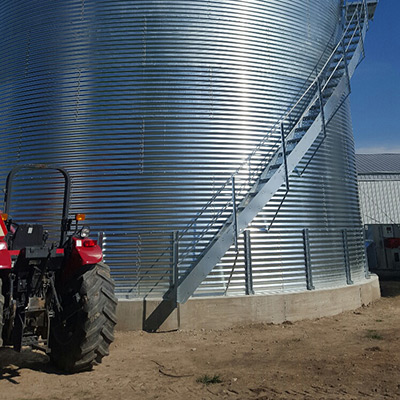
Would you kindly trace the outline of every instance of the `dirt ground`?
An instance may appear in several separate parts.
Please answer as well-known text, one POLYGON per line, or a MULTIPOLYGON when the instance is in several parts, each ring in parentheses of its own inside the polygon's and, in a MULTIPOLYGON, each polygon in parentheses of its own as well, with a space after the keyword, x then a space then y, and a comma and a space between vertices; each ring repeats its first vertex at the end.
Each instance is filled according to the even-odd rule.
POLYGON ((10 349, 0 349, 0 399, 36 400, 97 399, 161 399, 165 400, 222 399, 400 399, 400 295, 386 297, 367 307, 329 318, 278 325, 262 324, 242 326, 220 331, 200 330, 150 334, 142 332, 118 333, 111 350, 111 355, 92 371, 74 375, 61 374, 50 365, 45 355, 27 350, 18 355, 10 349))

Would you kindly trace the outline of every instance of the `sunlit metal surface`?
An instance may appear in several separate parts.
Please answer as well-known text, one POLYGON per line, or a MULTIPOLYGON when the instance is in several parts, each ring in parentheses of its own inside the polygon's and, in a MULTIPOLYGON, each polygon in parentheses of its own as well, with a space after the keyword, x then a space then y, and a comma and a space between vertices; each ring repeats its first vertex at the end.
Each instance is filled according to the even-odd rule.
MULTIPOLYGON (((315 66, 327 55, 339 26, 340 1, 258 0, 247 2, 236 0, 96 1, 92 0, 60 2, 46 0, 20 1, 5 0, 0 3, 0 100, 1 148, 0 171, 3 183, 9 168, 16 163, 57 163, 68 169, 73 177, 72 212, 85 212, 93 232, 105 231, 104 250, 121 295, 136 297, 161 294, 169 287, 172 274, 172 232, 183 229, 298 97, 312 78, 315 66)), ((271 208, 267 206, 251 226, 254 288, 256 292, 306 289, 302 229, 310 227, 310 248, 316 288, 346 284, 342 247, 341 229, 360 227, 350 116, 347 102, 331 123, 329 138, 314 158, 301 180, 293 176, 292 188, 270 230, 271 208)), ((13 212, 16 218, 36 213, 52 229, 57 209, 53 204, 62 192, 51 188, 49 197, 42 194, 47 187, 42 176, 35 181, 22 176, 17 191, 18 199, 13 212)), ((244 293, 244 261, 242 251, 238 256, 231 250, 199 289, 197 294, 244 293)), ((353 281, 364 277, 364 258, 361 229, 348 233, 350 259, 353 281)), ((279 202, 284 192, 279 192, 272 201, 279 202)))

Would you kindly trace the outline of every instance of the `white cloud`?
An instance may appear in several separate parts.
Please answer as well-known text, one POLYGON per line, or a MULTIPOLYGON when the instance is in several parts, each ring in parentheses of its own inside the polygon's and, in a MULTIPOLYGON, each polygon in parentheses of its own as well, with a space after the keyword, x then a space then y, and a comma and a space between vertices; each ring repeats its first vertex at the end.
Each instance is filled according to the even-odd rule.
POLYGON ((391 153, 400 153, 400 146, 372 146, 368 147, 356 147, 356 153, 359 154, 370 154, 391 153))

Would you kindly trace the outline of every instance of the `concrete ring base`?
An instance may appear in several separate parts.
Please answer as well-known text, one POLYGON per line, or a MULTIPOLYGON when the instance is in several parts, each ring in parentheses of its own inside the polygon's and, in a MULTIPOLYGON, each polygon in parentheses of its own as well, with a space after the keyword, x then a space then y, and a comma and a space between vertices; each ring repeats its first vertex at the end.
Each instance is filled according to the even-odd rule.
POLYGON ((164 331, 178 329, 190 330, 195 329, 222 329, 241 324, 258 323, 281 323, 285 321, 292 321, 317 318, 335 315, 345 311, 353 310, 370 303, 380 298, 380 290, 379 281, 377 275, 371 275, 371 278, 353 285, 342 287, 302 292, 262 295, 193 298, 177 307, 160 307, 162 302, 156 299, 120 300, 117 309, 118 324, 116 329, 125 331, 134 330, 157 330, 164 331), (149 328, 148 321, 156 318, 156 327, 149 328))

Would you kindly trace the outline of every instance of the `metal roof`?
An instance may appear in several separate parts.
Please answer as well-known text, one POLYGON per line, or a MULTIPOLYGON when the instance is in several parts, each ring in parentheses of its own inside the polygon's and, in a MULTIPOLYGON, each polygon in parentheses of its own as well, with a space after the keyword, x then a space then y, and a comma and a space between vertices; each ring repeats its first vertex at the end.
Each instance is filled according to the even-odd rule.
POLYGON ((356 165, 358 174, 365 174, 388 173, 400 173, 400 153, 386 153, 382 154, 356 154, 356 165))

